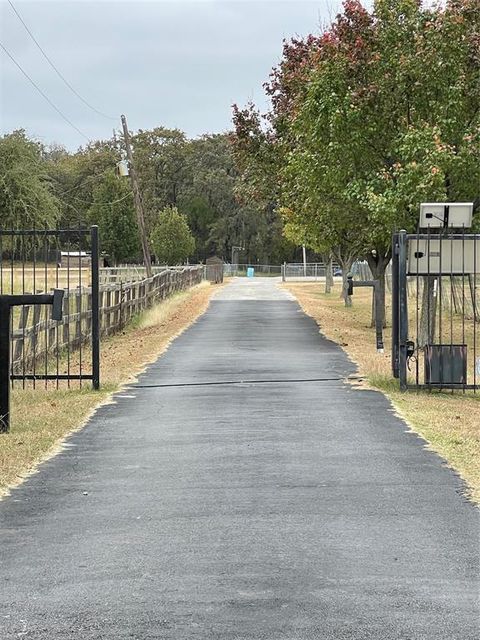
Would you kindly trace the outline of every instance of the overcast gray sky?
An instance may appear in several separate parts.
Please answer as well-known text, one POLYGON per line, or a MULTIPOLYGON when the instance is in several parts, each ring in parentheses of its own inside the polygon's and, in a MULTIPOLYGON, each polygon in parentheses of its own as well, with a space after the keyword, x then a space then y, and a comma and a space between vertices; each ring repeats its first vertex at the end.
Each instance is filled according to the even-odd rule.
MULTIPOLYGON (((271 68, 280 58, 283 38, 315 32, 336 14, 339 4, 337 0, 296 1, 210 0, 116 1, 60 0, 12 1, 40 44, 67 79, 88 102, 118 120, 109 120, 93 113, 69 91, 43 58, 6 0, 0 0, 0 41, 35 82, 74 124, 91 139, 111 137, 113 126, 119 126, 119 114, 126 113, 131 129, 150 128, 159 125, 180 128, 192 137, 209 132, 220 132, 230 128, 231 103, 244 104, 252 99, 263 108, 266 104, 262 88, 271 68)), ((3 133, 22 127, 45 143, 56 142, 73 149, 86 141, 63 120, 29 83, 4 52, 0 50, 1 74, 0 128, 3 133)))

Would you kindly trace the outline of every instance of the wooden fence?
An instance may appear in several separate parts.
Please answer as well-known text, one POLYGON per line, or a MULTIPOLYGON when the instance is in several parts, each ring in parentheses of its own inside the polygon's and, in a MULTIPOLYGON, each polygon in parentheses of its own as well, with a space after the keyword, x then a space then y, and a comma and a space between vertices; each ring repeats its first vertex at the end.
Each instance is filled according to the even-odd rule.
MULTIPOLYGON (((63 306, 63 322, 52 321, 50 307, 37 305, 19 307, 19 313, 14 315, 11 333, 12 347, 12 369, 14 373, 27 370, 49 368, 48 355, 53 353, 57 356, 63 352, 79 348, 90 341, 92 325, 92 296, 90 287, 79 287, 65 291, 63 306)), ((123 329, 134 316, 177 292, 187 289, 201 282, 204 277, 204 268, 198 266, 171 269, 167 268, 148 279, 100 285, 100 335, 111 335, 123 329)))
MULTIPOLYGON (((123 283, 146 279, 146 270, 144 266, 132 264, 126 264, 113 267, 103 267, 99 269, 99 276, 100 284, 107 284, 123 282, 123 283)), ((163 265, 152 265, 152 273, 156 275, 169 270, 183 270, 185 266, 177 266, 175 267, 163 265)), ((198 267, 205 268, 205 265, 190 265, 193 267, 198 267)))

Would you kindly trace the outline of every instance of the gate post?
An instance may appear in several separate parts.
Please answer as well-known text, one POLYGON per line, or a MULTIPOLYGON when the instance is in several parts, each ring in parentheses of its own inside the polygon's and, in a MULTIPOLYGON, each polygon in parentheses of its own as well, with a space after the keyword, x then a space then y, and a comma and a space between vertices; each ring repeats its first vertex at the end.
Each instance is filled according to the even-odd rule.
POLYGON ((399 311, 398 262, 399 258, 398 253, 399 249, 398 240, 398 234, 394 233, 392 237, 392 333, 391 356, 391 361, 392 371, 394 378, 399 378, 399 311))
POLYGON ((99 252, 98 225, 91 226, 91 258, 92 280, 92 384, 94 389, 98 390, 100 386, 100 348, 99 307, 99 252))
POLYGON ((14 306, 19 306, 40 304, 53 305, 52 319, 59 321, 62 319, 62 313, 64 289, 55 289, 53 295, 49 294, 20 294, 0 295, 0 433, 8 433, 10 420, 10 368, 11 364, 10 351, 10 328, 11 308, 14 306))
POLYGON ((403 391, 407 389, 407 352, 408 330, 408 315, 407 292, 406 260, 407 256, 407 234, 405 230, 401 230, 398 236, 398 281, 399 293, 398 297, 399 305, 398 335, 399 339, 398 344, 399 373, 400 389, 403 391))
POLYGON ((4 299, 0 299, 0 433, 7 433, 9 429, 10 399, 10 307, 9 303, 4 299))

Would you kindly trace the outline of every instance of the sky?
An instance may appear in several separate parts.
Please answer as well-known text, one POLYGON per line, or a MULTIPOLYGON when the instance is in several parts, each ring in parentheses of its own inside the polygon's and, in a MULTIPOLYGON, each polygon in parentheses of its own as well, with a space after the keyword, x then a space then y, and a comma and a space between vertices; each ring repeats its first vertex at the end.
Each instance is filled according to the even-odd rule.
POLYGON ((131 130, 163 126, 182 129, 190 137, 228 130, 231 126, 231 105, 254 101, 262 110, 268 106, 262 86, 274 65, 280 60, 283 39, 317 32, 333 19, 339 8, 338 0, 236 0, 158 0, 154 1, 78 0, 12 0, 13 4, 45 52, 68 81, 87 102, 111 118, 99 115, 87 107, 68 89, 43 57, 6 0, 0 0, 0 42, 37 85, 74 126, 67 123, 29 82, 4 51, 0 49, 0 131, 4 134, 20 127, 45 144, 56 143, 73 150, 87 141, 74 127, 90 140, 110 138, 114 128, 120 128, 120 114, 125 113, 131 130))

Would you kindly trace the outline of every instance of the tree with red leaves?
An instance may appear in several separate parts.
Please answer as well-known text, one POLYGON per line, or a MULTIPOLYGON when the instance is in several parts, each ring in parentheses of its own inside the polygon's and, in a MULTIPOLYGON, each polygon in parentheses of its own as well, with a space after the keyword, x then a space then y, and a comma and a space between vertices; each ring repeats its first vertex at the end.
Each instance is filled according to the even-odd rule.
MULTIPOLYGON (((477 0, 448 0, 444 7, 423 7, 419 0, 375 0, 372 12, 365 9, 358 0, 345 0, 342 12, 322 34, 285 44, 282 62, 273 72, 266 88, 272 100, 272 108, 265 120, 270 129, 263 136, 263 144, 275 146, 277 204, 284 216, 286 234, 317 248, 340 252, 348 264, 355 257, 366 257, 375 277, 383 283, 385 270, 390 258, 391 231, 401 228, 413 230, 417 224, 419 202, 426 200, 473 200, 477 195, 480 178, 480 74, 479 70, 480 18, 477 0)), ((253 155, 246 162, 255 164, 253 155)))

